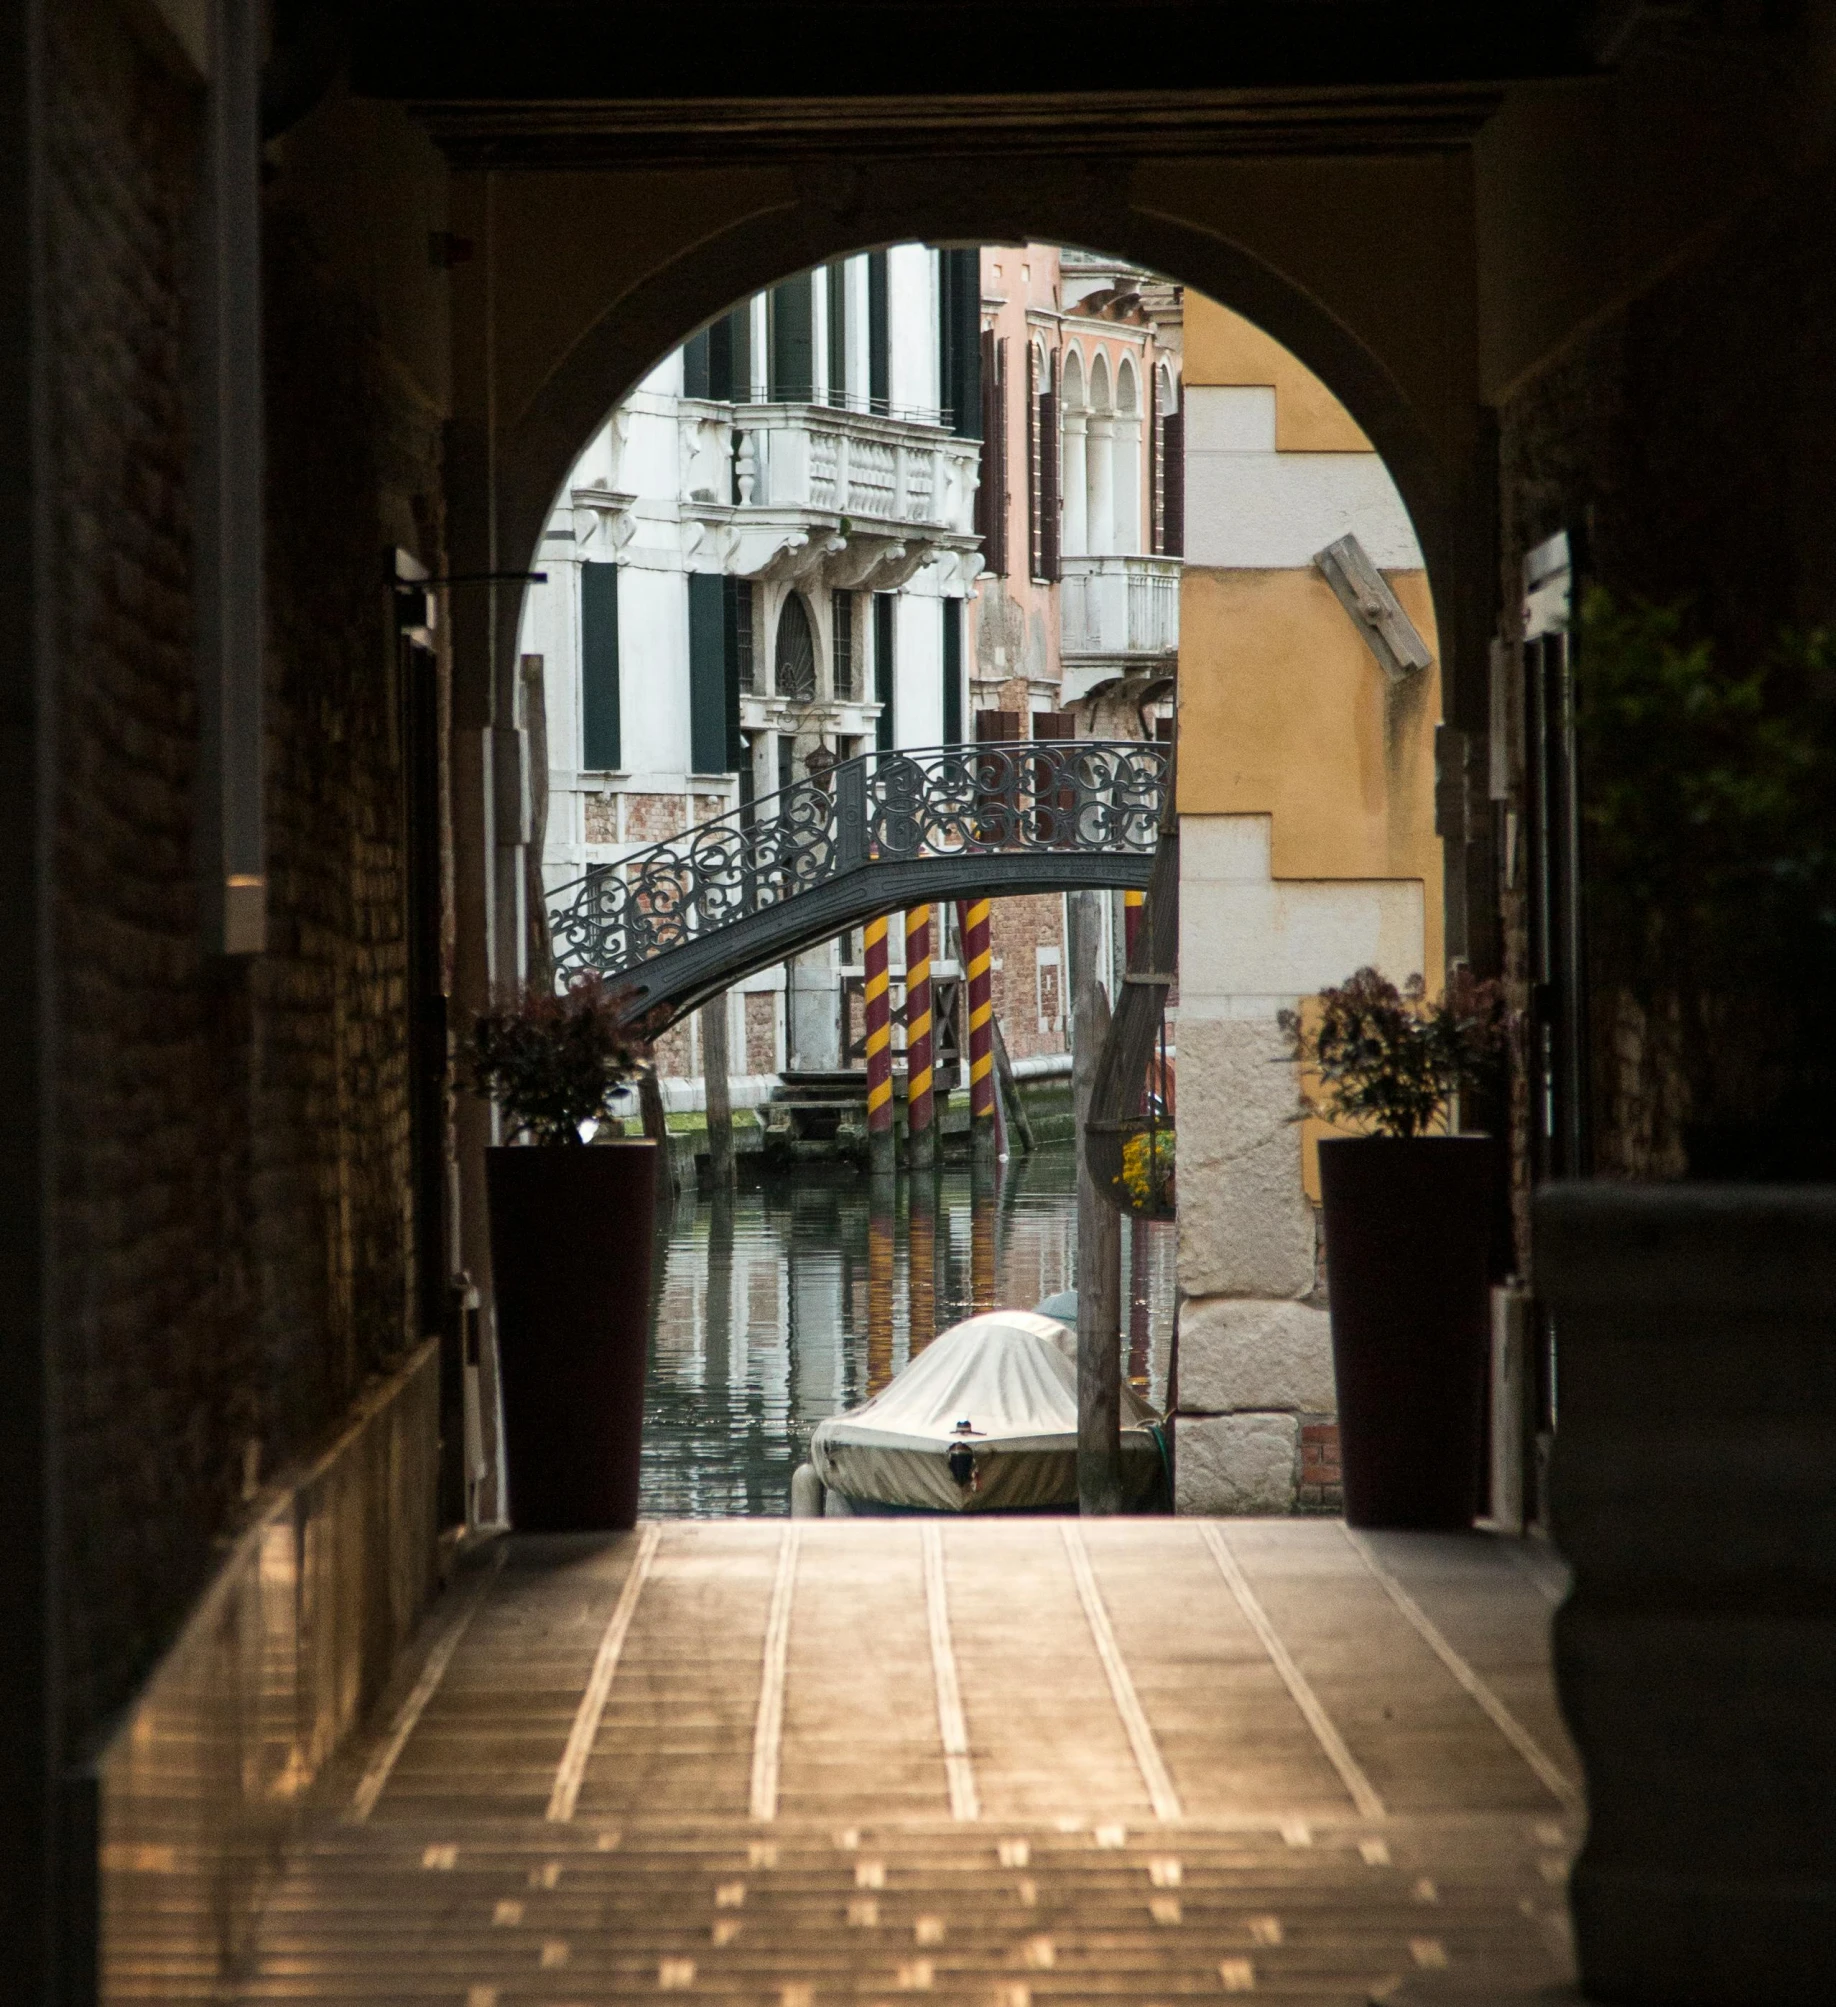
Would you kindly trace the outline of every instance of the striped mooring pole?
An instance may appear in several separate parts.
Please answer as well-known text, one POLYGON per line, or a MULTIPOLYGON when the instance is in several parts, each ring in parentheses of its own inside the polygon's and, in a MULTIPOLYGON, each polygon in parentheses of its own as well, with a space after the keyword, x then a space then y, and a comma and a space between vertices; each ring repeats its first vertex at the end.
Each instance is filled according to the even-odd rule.
POLYGON ((913 1169, 930 1167, 935 1161, 931 963, 931 914, 929 905, 905 913, 906 955, 905 1007, 907 1071, 907 1137, 909 1162, 913 1169))
POLYGON ((991 934, 991 901, 986 899, 959 905, 963 960, 969 986, 970 1106, 974 1155, 992 1159, 996 1147, 995 1120, 996 1083, 994 1073, 991 934))
POLYGON ((1125 909, 1125 948, 1126 966, 1132 968, 1134 952, 1146 894, 1140 890, 1130 889, 1124 893, 1125 909))
POLYGON ((887 919, 883 915, 867 922, 864 929, 867 1120, 870 1170, 876 1176, 892 1174, 895 1168, 892 1093, 892 1069, 887 919))

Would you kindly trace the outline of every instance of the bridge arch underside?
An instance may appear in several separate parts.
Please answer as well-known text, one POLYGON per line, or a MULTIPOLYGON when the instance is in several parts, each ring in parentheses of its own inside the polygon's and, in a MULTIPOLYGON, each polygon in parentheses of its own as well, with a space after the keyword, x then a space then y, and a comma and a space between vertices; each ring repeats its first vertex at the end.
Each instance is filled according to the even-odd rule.
MULTIPOLYGON (((913 147, 925 168, 894 152, 847 161, 606 170, 460 172, 453 187, 456 224, 490 244, 491 287, 468 265, 455 274, 458 333, 485 364, 470 383, 478 408, 458 421, 456 474, 474 452, 492 465, 495 523, 458 521, 484 488, 454 493, 455 529, 504 562, 531 563, 556 497, 584 443, 659 359, 742 296, 840 255, 901 241, 1061 242, 1115 253, 1161 271, 1243 314, 1294 352, 1344 403, 1384 460, 1407 506, 1434 585, 1450 716, 1482 721, 1491 613, 1491 468, 1479 405, 1470 167, 1441 131, 1387 159, 1103 158, 1085 155, 977 157, 973 133, 913 147)), ((514 660, 518 595, 496 594, 497 659, 514 660)), ((468 141, 444 134, 463 169, 468 141)), ((542 168, 570 165, 563 141, 542 168)))
MULTIPOLYGON (((616 986, 633 991, 629 1010, 657 1034, 742 980, 878 916, 940 902, 1086 890, 1146 890, 1154 861, 1152 853, 1009 855, 986 853, 871 863, 843 873, 786 901, 744 916, 630 968, 603 971, 616 986)), ((591 959, 572 960, 558 935, 557 948, 563 974, 594 968, 591 959)))

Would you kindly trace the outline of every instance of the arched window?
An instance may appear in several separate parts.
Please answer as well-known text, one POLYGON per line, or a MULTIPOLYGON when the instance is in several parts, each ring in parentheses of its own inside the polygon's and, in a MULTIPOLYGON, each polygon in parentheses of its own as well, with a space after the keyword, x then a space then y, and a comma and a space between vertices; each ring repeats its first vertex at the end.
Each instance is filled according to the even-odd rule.
POLYGON ((816 695, 816 669, 813 631, 801 595, 794 592, 787 596, 779 617, 774 656, 774 686, 779 695, 802 701, 812 701, 816 695))
POLYGON ((1135 368, 1131 359, 1125 356, 1119 362, 1116 379, 1116 410, 1120 416, 1134 416, 1137 412, 1137 389, 1135 368))
POLYGON ((1092 412, 1107 412, 1111 406, 1109 366, 1105 355, 1100 349, 1093 358, 1089 378, 1089 405, 1092 412))
POLYGON ((1081 354, 1073 347, 1066 353, 1063 374, 1063 397, 1065 409, 1072 411, 1082 411, 1085 407, 1084 374, 1081 354))
POLYGON ((1089 420, 1085 467, 1086 491, 1084 550, 1095 557, 1117 552, 1115 497, 1115 422, 1112 409, 1110 366, 1104 352, 1099 350, 1092 359, 1089 382, 1089 420))

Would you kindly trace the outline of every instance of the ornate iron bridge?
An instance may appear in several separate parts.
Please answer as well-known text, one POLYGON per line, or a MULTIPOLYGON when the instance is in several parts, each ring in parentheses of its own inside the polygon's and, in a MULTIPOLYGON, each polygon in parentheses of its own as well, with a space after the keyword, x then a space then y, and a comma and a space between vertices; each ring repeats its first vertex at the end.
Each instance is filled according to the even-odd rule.
POLYGON ((878 915, 932 900, 1097 888, 1146 888, 1157 842, 1169 771, 1167 748, 1144 741, 1048 740, 877 753, 852 760, 582 876, 549 895, 558 979, 594 970, 632 992, 631 1013, 661 1028, 746 976, 878 915))

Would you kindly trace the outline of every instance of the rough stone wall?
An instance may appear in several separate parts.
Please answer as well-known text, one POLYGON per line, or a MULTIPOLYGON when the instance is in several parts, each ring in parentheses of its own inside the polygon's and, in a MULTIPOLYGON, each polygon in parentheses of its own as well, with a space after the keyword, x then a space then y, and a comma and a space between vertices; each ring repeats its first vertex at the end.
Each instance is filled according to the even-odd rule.
MULTIPOLYGON (((1582 583, 1605 583, 1619 598, 1688 603, 1693 630, 1713 639, 1719 663, 1744 670, 1790 625, 1809 627, 1836 620, 1836 573, 1828 559, 1836 529, 1836 248, 1824 223, 1836 198, 1836 166, 1826 159, 1761 198, 1687 264, 1670 272, 1522 386, 1500 411, 1502 601, 1514 619, 1524 551, 1559 528, 1579 533, 1582 583)), ((1595 938, 1591 966, 1592 1113, 1596 1169, 1608 1176, 1675 1177, 1691 1166, 1690 1122, 1768 1120, 1767 1108, 1802 1096, 1803 1028, 1777 998, 1735 998, 1710 1052, 1688 1048, 1689 1032, 1661 1002, 1654 1012, 1627 992, 1609 941, 1595 938)), ((1508 974, 1520 1005, 1526 1001, 1526 887, 1522 871, 1504 898, 1508 974)), ((1528 1114, 1520 1080, 1515 1119, 1521 1146, 1528 1114)))
POLYGON ((50 10, 48 210, 49 422, 58 480, 51 579, 57 661, 55 1111, 58 1165, 55 1264, 63 1440, 69 1735, 76 1746, 125 1699, 176 1628, 255 1481, 325 1440, 366 1378, 400 1360, 411 1342, 400 807, 387 601, 378 588, 384 488, 420 497, 429 536, 437 536, 437 430, 420 412, 391 401, 361 318, 320 286, 310 246, 277 205, 268 218, 270 469, 268 808, 274 952, 252 963, 209 963, 201 953, 195 855, 198 706, 190 597, 189 234, 201 99, 103 0, 50 10))

